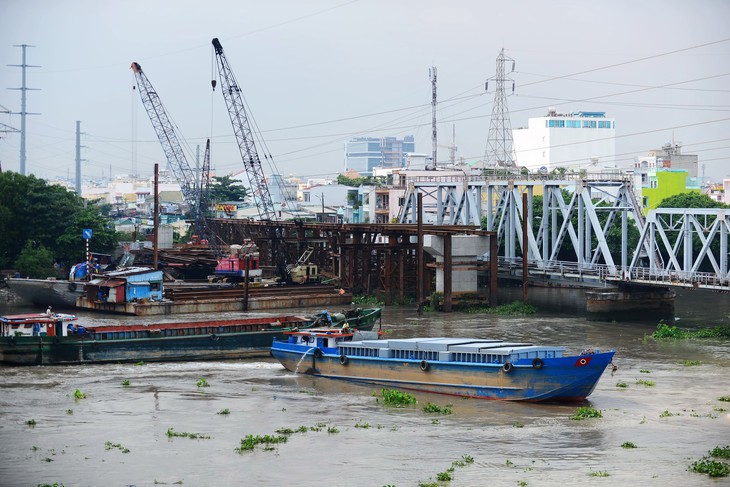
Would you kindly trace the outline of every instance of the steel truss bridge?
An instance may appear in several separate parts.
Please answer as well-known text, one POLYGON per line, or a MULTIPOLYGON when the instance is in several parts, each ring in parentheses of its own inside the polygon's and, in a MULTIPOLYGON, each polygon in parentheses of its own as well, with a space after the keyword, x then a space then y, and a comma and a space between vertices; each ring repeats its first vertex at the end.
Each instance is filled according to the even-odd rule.
POLYGON ((440 225, 478 225, 485 219, 485 230, 497 233, 499 270, 521 269, 524 244, 527 248, 528 270, 530 274, 558 275, 569 279, 632 282, 639 284, 703 288, 730 291, 730 276, 728 272, 728 235, 730 231, 730 209, 655 209, 644 216, 633 187, 633 177, 618 173, 578 173, 565 175, 515 174, 510 176, 418 177, 407 180, 404 202, 399 219, 400 224, 417 222, 417 197, 421 193, 425 223, 440 225), (638 231, 638 243, 630 248, 629 235, 638 231))

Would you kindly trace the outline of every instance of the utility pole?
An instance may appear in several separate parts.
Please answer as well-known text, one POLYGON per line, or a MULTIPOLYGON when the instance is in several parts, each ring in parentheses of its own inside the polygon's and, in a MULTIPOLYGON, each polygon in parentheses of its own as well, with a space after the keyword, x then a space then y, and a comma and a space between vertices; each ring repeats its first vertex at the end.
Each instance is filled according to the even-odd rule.
MULTIPOLYGON (((514 94, 514 81, 505 75, 505 61, 512 61, 511 73, 515 68, 515 61, 504 54, 504 48, 502 48, 496 62, 496 74, 494 78, 496 86, 487 144, 484 158, 488 165, 495 167, 514 167, 515 163, 512 156, 513 146, 513 140, 505 89, 505 81, 512 81, 512 90, 514 94)), ((488 91, 489 79, 485 84, 485 91, 488 91)))
POLYGON ((35 47, 35 46, 24 44, 20 45, 14 45, 13 47, 22 47, 22 64, 18 65, 9 64, 12 67, 22 67, 22 86, 18 88, 7 88, 21 91, 21 111, 16 113, 21 115, 21 127, 20 131, 21 135, 20 154, 20 174, 25 176, 26 172, 26 115, 39 115, 39 113, 30 113, 26 111, 26 92, 29 90, 39 90, 36 88, 28 88, 26 84, 26 68, 31 67, 41 67, 36 65, 28 65, 26 62, 26 47, 35 47))
POLYGON ((322 191, 321 195, 322 211, 322 223, 326 222, 325 221, 325 205, 324 194, 322 191))
POLYGON ((435 66, 429 69, 429 76, 432 86, 432 103, 431 101, 432 109, 432 163, 433 169, 437 169, 437 131, 436 118, 437 96, 437 70, 435 66))
POLYGON ((80 127, 81 121, 76 121, 76 164, 75 185, 75 189, 76 193, 80 196, 82 192, 81 187, 81 148, 85 146, 80 145, 80 135, 81 137, 80 127))

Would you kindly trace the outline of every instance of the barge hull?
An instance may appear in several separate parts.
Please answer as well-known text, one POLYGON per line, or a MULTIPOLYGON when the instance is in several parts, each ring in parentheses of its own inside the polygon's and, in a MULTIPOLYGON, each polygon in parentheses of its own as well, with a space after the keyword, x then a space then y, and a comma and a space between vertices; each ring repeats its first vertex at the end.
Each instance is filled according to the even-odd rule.
POLYGON ((383 359, 371 357, 343 356, 325 351, 320 357, 315 357, 314 347, 303 359, 301 351, 285 350, 287 344, 275 343, 271 353, 290 371, 329 378, 416 391, 480 399, 531 401, 581 401, 591 394, 614 354, 609 352, 590 355, 589 366, 576 366, 576 357, 547 358, 539 370, 530 365, 515 364, 511 371, 506 372, 501 364, 473 364, 430 361, 383 359))
POLYGON ((177 361, 223 360, 257 356, 269 356, 272 339, 284 337, 283 330, 170 337, 157 337, 117 340, 96 340, 89 336, 67 337, 5 337, 0 345, 0 362, 9 365, 48 365, 106 363, 164 362, 177 361))

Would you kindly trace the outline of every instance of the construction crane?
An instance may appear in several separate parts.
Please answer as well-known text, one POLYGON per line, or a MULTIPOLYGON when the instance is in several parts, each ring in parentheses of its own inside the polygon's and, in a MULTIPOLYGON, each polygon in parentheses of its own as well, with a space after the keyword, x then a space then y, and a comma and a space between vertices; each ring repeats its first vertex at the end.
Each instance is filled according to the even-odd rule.
POLYGON ((210 152, 210 139, 207 139, 200 179, 200 195, 198 199, 198 207, 205 217, 205 209, 209 208, 211 203, 210 192, 211 175, 210 166, 210 161, 211 157, 210 152))
MULTIPOLYGON (((232 71, 219 40, 215 37, 212 41, 215 53, 215 58, 221 84, 221 91, 223 95, 255 202, 261 220, 275 221, 277 219, 269 188, 264 176, 262 165, 256 147, 248 116, 239 85, 232 71)), ((287 282, 291 282, 291 274, 287 265, 288 258, 286 245, 281 234, 281 229, 272 226, 270 236, 272 261, 276 268, 276 272, 280 280, 287 282)), ((214 91, 217 83, 213 79, 212 84, 214 91)))
POLYGON ((265 179, 261 162, 256 147, 248 117, 239 86, 232 71, 218 39, 214 38, 212 42, 214 47, 217 65, 221 83, 221 89, 235 134, 255 203, 261 220, 276 220, 276 214, 268 186, 265 179))
MULTIPOLYGON (((174 127, 157 93, 137 62, 133 62, 131 68, 134 73, 140 97, 163 149, 167 160, 181 188, 184 200, 190 206, 190 210, 195 222, 196 230, 200 239, 212 242, 212 234, 205 217, 204 211, 201 206, 202 184, 196 180, 195 173, 190 166, 183 151, 174 127)), ((209 157, 209 140, 206 147, 206 157, 209 157)))

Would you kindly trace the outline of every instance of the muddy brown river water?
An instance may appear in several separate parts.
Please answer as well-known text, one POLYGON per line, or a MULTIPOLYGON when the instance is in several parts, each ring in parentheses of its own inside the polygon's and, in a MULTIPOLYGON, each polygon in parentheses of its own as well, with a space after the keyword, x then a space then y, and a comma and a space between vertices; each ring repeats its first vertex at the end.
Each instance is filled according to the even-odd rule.
MULTIPOLYGON (((385 309, 382 327, 396 337, 429 336, 460 336, 491 337, 563 345, 573 354, 588 347, 616 349, 616 371, 607 370, 589 400, 580 404, 530 404, 458 399, 417 393, 418 406, 401 409, 385 407, 374 396, 378 388, 292 374, 271 359, 155 364, 0 368, 0 486, 30 486, 57 482, 66 486, 382 486, 415 487, 454 467, 448 486, 647 486, 728 485, 728 479, 714 480, 686 469, 715 446, 730 445, 730 404, 717 399, 730 394, 730 346, 726 340, 657 341, 645 338, 657 325, 599 322, 559 314, 512 317, 456 313, 415 316, 412 309, 385 309), (276 435, 279 428, 302 429, 268 451, 261 446, 242 454, 235 450, 247 435, 276 435), (569 419, 579 406, 591 406, 602 411, 603 418, 578 421, 569 419), (421 408, 429 402, 452 409, 452 414, 425 413, 421 408), (173 432, 200 434, 206 438, 168 437, 170 427, 173 432), (85 399, 74 399, 76 389, 87 395, 85 399), (622 448, 624 442, 633 442, 638 448, 622 448), (474 462, 454 465, 466 456, 474 462), (197 387, 203 377, 210 387, 197 387), (701 365, 685 365, 685 361, 699 361, 701 365)), ((114 317, 80 313, 82 323, 119 321, 114 317)), ((0 308, 2 314, 19 309, 0 308)))

